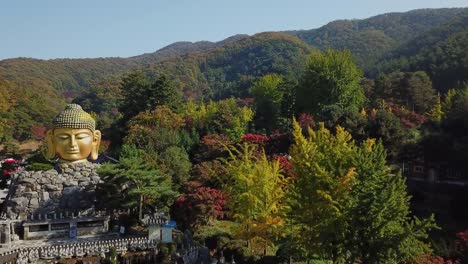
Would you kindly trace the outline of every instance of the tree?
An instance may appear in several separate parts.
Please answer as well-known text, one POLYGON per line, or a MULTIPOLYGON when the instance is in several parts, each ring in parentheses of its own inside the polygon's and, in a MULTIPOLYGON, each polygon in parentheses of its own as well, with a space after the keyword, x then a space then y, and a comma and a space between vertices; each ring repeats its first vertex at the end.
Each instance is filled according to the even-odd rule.
POLYGON ((356 151, 353 162, 356 169, 356 181, 350 193, 351 205, 345 216, 348 228, 345 234, 345 247, 352 255, 347 260, 351 263, 359 259, 363 263, 395 263, 400 260, 408 262, 431 251, 427 242, 428 237, 427 231, 435 227, 433 216, 428 219, 421 220, 415 217, 411 218, 409 208, 410 198, 407 193, 405 181, 400 173, 394 174, 386 164, 386 155, 383 145, 372 140, 367 140, 356 151))
POLYGON ((148 111, 140 113, 129 121, 129 131, 127 136, 124 141, 128 144, 133 145, 140 149, 144 150, 147 154, 152 156, 152 160, 160 170, 161 173, 164 173, 172 177, 175 191, 184 184, 188 178, 190 170, 192 165, 184 145, 184 136, 186 131, 182 128, 185 124, 183 118, 179 115, 170 110, 168 106, 159 106, 153 111, 148 111))
POLYGON ((400 174, 393 174, 386 164, 386 155, 381 143, 374 140, 366 140, 360 144, 356 144, 349 133, 337 126, 335 136, 321 124, 316 131, 308 128, 306 138, 299 124, 295 120, 293 134, 295 142, 290 152, 297 180, 288 194, 292 224, 299 228, 300 236, 292 238, 299 248, 305 248, 309 256, 316 254, 335 263, 354 263, 358 260, 362 263, 397 263, 401 261, 409 261, 413 258, 427 253, 429 248, 422 240, 427 239, 427 230, 433 226, 433 220, 410 219, 409 200, 404 180, 400 174))
POLYGON ((164 105, 168 106, 171 110, 176 111, 180 108, 182 100, 182 95, 181 93, 168 78, 166 75, 160 75, 156 80, 152 82, 151 87, 151 91, 152 89, 153 93, 150 103, 153 107, 158 106, 164 105))
POLYGON ((121 88, 122 92, 123 99, 122 103, 119 108, 119 111, 123 113, 125 122, 139 113, 146 110, 152 109, 155 105, 151 105, 150 100, 151 96, 150 94, 151 82, 148 78, 143 71, 135 71, 125 76, 122 80, 121 88))
POLYGON ((259 129, 265 129, 268 134, 278 127, 279 119, 281 115, 281 106, 283 98, 283 94, 280 88, 283 82, 283 78, 276 74, 269 74, 254 83, 250 91, 254 99, 254 122, 258 130, 259 129))
POLYGON ((442 105, 441 103, 440 96, 437 96, 435 104, 428 114, 431 121, 432 121, 436 123, 440 123, 444 115, 444 113, 442 109, 442 105))
POLYGON ((338 51, 329 49, 325 53, 315 52, 310 56, 305 73, 299 83, 297 91, 297 105, 299 112, 305 112, 317 114, 326 109, 332 107, 336 107, 343 112, 360 110, 365 100, 363 89, 359 86, 362 77, 362 73, 355 64, 350 51, 338 51))
POLYGON ((265 253, 267 246, 271 246, 273 242, 278 236, 284 224, 284 205, 283 200, 287 186, 287 181, 281 173, 280 165, 278 160, 272 161, 268 160, 263 150, 260 150, 259 156, 255 156, 258 151, 254 145, 249 145, 245 143, 240 149, 234 148, 230 150, 230 159, 226 163, 229 182, 224 188, 229 197, 229 206, 234 221, 240 224, 241 228, 237 232, 238 236, 248 241, 250 249, 258 247, 263 248, 265 253))
POLYGON ((432 87, 432 81, 426 73, 422 71, 416 72, 396 72, 382 76, 375 81, 374 99, 382 99, 397 105, 404 106, 409 109, 418 113, 424 113, 430 110, 432 106, 436 103, 436 95, 435 91, 432 87))
POLYGON ((167 106, 159 106, 154 109, 155 110, 142 112, 133 118, 128 123, 129 130, 127 136, 124 141, 128 144, 132 144, 142 149, 145 149, 149 152, 156 151, 161 152, 170 146, 177 146, 181 144, 180 132, 185 123, 183 118, 179 115, 175 113, 167 106))
POLYGON ((251 108, 239 104, 233 97, 229 99, 222 100, 215 102, 211 101, 207 104, 202 103, 198 104, 191 101, 185 106, 184 112, 184 116, 187 121, 188 125, 198 130, 202 136, 208 134, 223 134, 229 137, 232 141, 237 142, 239 141, 247 129, 248 123, 253 119, 253 112, 251 108))
POLYGON ((202 187, 195 188, 187 193, 185 193, 177 199, 174 205, 174 213, 179 223, 180 222, 182 226, 194 228, 211 223, 214 219, 220 219, 228 215, 228 210, 227 205, 228 201, 227 195, 223 192, 214 188, 200 186, 202 187))
POLYGON ((433 164, 442 163, 450 168, 454 171, 466 171, 468 167, 468 87, 449 90, 442 105, 444 116, 439 124, 430 128, 422 143, 425 159, 433 164))
POLYGON ((455 89, 452 89, 448 90, 445 96, 444 101, 442 105, 442 111, 445 113, 449 112, 452 108, 453 102, 453 98, 456 94, 457 93, 455 89))
POLYGON ((344 241, 344 235, 346 228, 344 215, 349 199, 349 195, 356 173, 350 159, 355 147, 351 143, 351 136, 342 129, 338 127, 335 138, 322 124, 317 132, 308 129, 309 138, 302 136, 302 130, 295 120, 293 134, 295 142, 290 151, 297 180, 288 194, 291 211, 292 224, 300 227, 301 236, 293 238, 299 246, 306 248, 309 253, 315 252, 322 257, 335 260, 342 256, 344 250, 339 246, 339 241, 344 241))
POLYGON ((432 82, 429 76, 423 71, 418 71, 411 74, 407 74, 404 83, 409 93, 409 96, 413 102, 414 106, 413 107, 414 111, 420 113, 424 113, 430 110, 430 109, 436 102, 436 98, 437 96, 432 86, 432 82))
POLYGON ((157 106, 167 105, 171 110, 175 110, 180 106, 181 98, 181 94, 165 75, 161 75, 154 80, 149 77, 142 71, 135 71, 126 76, 122 80, 122 88, 123 102, 119 109, 124 115, 124 121, 127 121, 139 113, 145 111, 153 109, 157 106))
POLYGON ((127 206, 138 206, 138 215, 140 221, 143 217, 143 206, 145 205, 167 211, 169 207, 173 202, 178 194, 172 190, 172 180, 169 176, 158 171, 147 159, 144 152, 132 146, 124 145, 122 148, 122 154, 118 163, 114 164, 105 164, 99 169, 98 173, 105 183, 100 189, 101 199, 111 203, 115 203, 127 206))
POLYGON ((13 107, 15 103, 13 99, 9 82, 5 80, 2 78, 0 78, 0 138, 4 137, 11 128, 8 124, 7 117, 7 112, 13 107))
POLYGON ((118 110, 120 102, 123 100, 121 83, 114 79, 108 79, 93 85, 83 93, 74 99, 73 98, 73 103, 79 104, 85 111, 96 113, 96 126, 102 131, 109 129, 122 115, 118 110))
POLYGON ((161 153, 158 158, 159 158, 161 165, 161 170, 171 176, 174 184, 175 189, 179 188, 186 182, 190 175, 189 175, 192 165, 190 161, 189 157, 185 149, 177 146, 170 146, 161 153))
POLYGON ((241 139, 247 129, 247 126, 250 121, 252 121, 253 115, 253 111, 249 108, 244 106, 244 107, 239 106, 234 98, 223 100, 218 102, 218 110, 209 124, 210 129, 212 129, 217 132, 227 135, 232 141, 237 142, 241 139))

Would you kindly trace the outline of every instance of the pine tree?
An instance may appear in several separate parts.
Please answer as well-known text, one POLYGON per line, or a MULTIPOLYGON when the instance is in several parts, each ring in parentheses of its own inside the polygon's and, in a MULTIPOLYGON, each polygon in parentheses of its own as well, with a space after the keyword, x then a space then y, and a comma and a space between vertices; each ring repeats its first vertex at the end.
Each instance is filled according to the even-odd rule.
POLYGON ((110 202, 117 201, 127 207, 138 206, 138 216, 140 220, 143 218, 143 207, 145 203, 150 206, 155 207, 161 210, 167 210, 178 194, 172 190, 172 181, 170 176, 161 173, 153 167, 151 163, 146 160, 143 152, 132 146, 124 145, 122 151, 122 155, 118 164, 106 164, 101 167, 98 172, 106 185, 102 187, 100 192, 103 197, 108 196, 106 200, 110 202))

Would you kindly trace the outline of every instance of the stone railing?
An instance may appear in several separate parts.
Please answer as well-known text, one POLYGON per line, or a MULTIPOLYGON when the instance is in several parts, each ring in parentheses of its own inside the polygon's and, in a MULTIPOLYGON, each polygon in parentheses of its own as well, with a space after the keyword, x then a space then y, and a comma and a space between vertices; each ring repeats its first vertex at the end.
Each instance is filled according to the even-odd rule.
POLYGON ((76 210, 78 211, 61 211, 57 213, 40 213, 32 214, 28 215, 27 219, 26 220, 32 221, 53 220, 58 219, 77 218, 85 216, 93 216, 98 217, 107 215, 107 211, 96 211, 92 210, 82 211, 76 210))
POLYGON ((147 225, 148 226, 153 225, 162 226, 168 222, 168 217, 163 214, 159 213, 155 213, 157 214, 149 215, 145 215, 143 219, 142 220, 143 224, 147 225))
POLYGON ((117 252, 123 254, 128 251, 140 250, 157 249, 158 242, 154 240, 148 240, 147 237, 140 237, 136 238, 126 238, 118 239, 76 243, 65 243, 58 245, 36 247, 32 247, 16 249, 0 254, 0 259, 4 259, 7 264, 9 259, 13 263, 25 264, 28 263, 35 263, 40 259, 53 259, 77 257, 82 257, 88 255, 102 256, 110 251, 111 248, 115 248, 117 252))

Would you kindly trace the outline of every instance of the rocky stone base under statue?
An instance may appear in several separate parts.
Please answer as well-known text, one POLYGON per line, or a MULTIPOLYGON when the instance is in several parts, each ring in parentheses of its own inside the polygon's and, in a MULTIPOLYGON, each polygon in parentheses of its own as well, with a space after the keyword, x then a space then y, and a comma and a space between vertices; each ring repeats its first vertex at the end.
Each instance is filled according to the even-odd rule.
POLYGON ((39 214, 59 214, 66 211, 69 212, 73 211, 80 212, 81 215, 93 215, 96 196, 96 186, 102 181, 97 173, 97 168, 101 165, 87 162, 73 164, 60 164, 54 169, 46 171, 22 171, 18 173, 13 177, 8 196, 3 209, 3 214, 4 218, 15 220, 28 220, 32 215, 39 214))

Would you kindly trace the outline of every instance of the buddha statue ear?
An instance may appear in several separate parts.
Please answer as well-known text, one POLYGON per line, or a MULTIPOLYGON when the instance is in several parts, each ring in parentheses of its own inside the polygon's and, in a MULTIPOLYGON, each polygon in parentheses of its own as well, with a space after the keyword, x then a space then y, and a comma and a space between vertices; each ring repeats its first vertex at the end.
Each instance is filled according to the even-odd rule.
POLYGON ((93 138, 92 149, 90 157, 91 160, 96 160, 98 157, 99 148, 101 141, 101 133, 99 130, 95 130, 93 133, 93 138))
POLYGON ((49 129, 51 130, 48 130, 46 135, 47 149, 46 157, 49 159, 53 159, 56 157, 56 153, 53 139, 54 133, 53 134, 53 129, 49 129))

